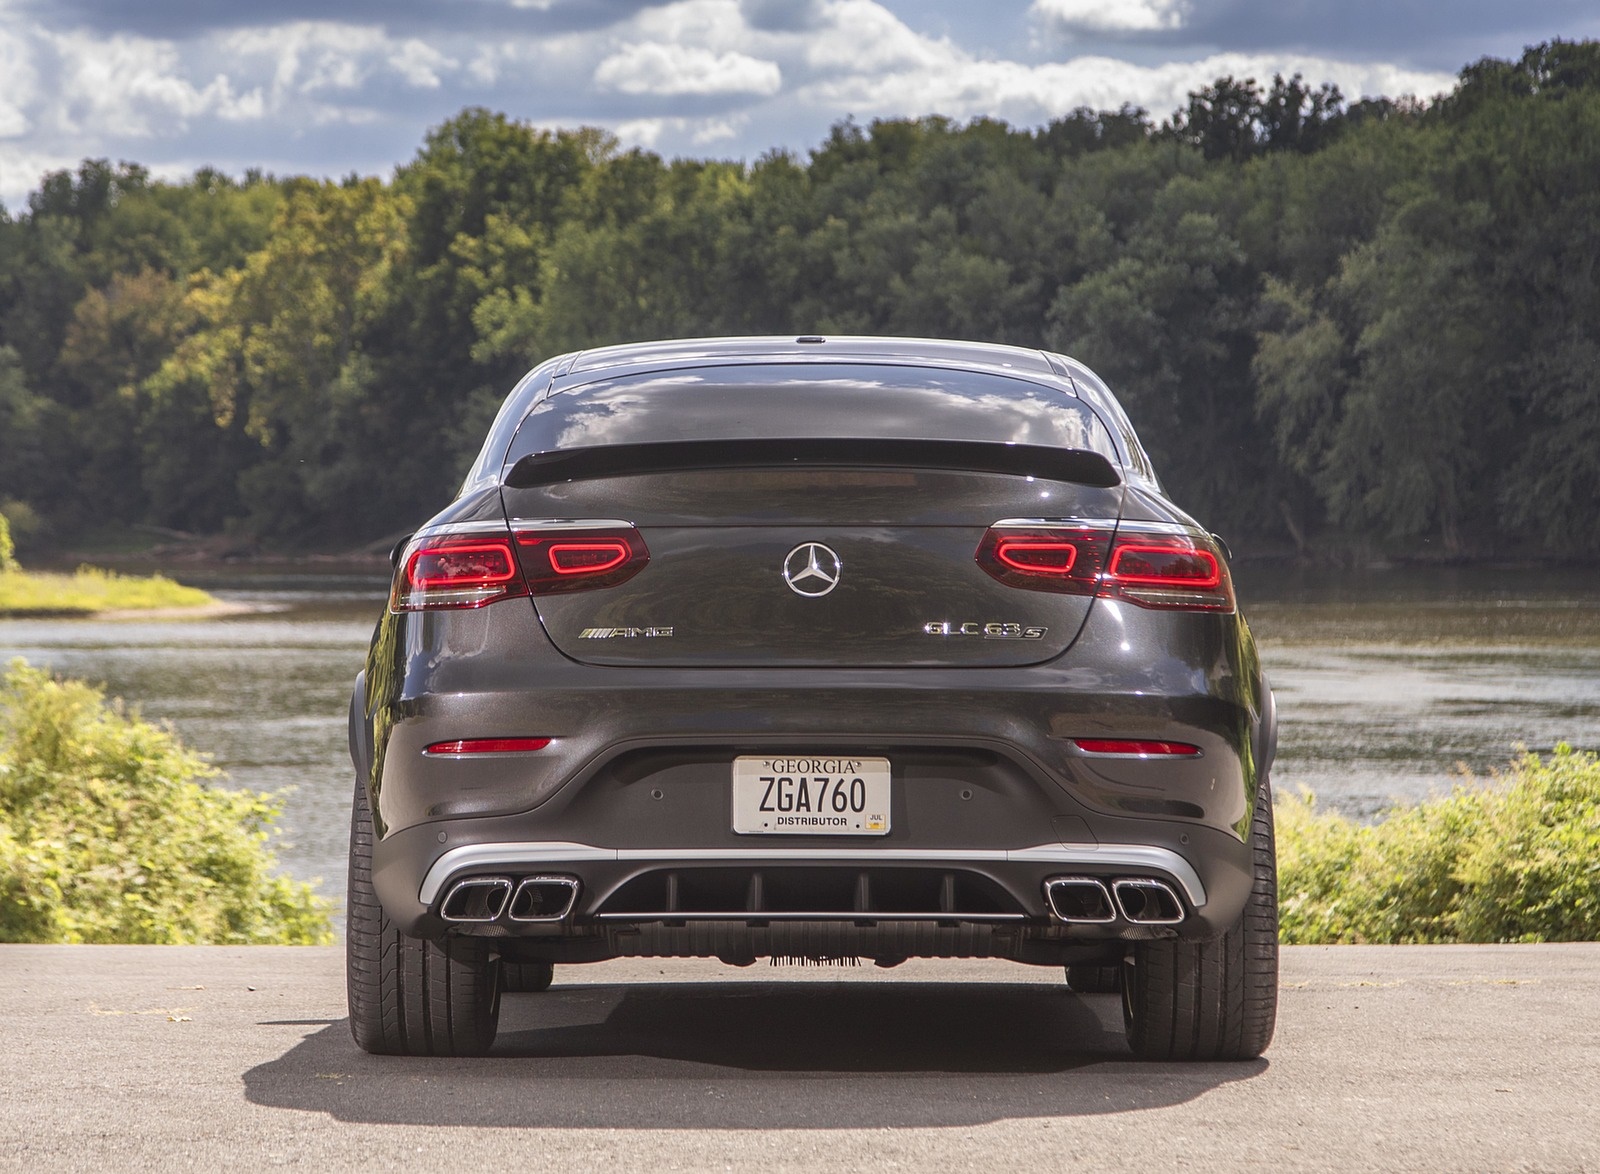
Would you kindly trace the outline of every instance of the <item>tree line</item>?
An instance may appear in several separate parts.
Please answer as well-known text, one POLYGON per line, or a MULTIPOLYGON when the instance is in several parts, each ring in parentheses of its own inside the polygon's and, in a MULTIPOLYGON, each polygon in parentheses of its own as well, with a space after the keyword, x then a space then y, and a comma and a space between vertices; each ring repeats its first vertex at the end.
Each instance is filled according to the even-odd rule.
POLYGON ((20 536, 66 543, 102 528, 142 524, 326 548, 372 540, 416 524, 448 499, 507 389, 535 361, 579 347, 663 337, 755 333, 886 333, 986 340, 1067 351, 1097 369, 1124 401, 1174 495, 1240 548, 1400 554, 1597 556, 1600 540, 1600 42, 1552 42, 1463 68, 1456 90, 1430 104, 1406 97, 1355 102, 1301 78, 1219 79, 1158 125, 1141 109, 1080 110, 1033 131, 989 119, 843 121, 805 158, 777 150, 752 163, 663 159, 592 128, 549 132, 483 109, 468 109, 433 130, 391 180, 320 181, 201 170, 182 182, 157 182, 140 165, 95 160, 47 176, 14 217, 0 209, 0 504, 20 536))

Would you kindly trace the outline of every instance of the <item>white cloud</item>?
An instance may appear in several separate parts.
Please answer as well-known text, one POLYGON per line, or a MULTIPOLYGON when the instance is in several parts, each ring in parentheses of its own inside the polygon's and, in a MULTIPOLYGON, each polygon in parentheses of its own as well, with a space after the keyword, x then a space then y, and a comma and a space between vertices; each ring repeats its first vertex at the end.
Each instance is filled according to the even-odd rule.
POLYGON ((222 37, 223 50, 244 58, 258 58, 272 65, 274 93, 308 93, 325 89, 354 89, 366 76, 363 59, 382 48, 384 37, 379 29, 326 22, 294 22, 286 25, 245 28, 222 37))
POLYGON ((271 62, 275 94, 311 94, 323 91, 357 91, 378 75, 391 72, 416 88, 435 89, 441 87, 441 76, 459 69, 459 62, 437 48, 415 38, 392 39, 380 27, 323 21, 301 21, 278 26, 262 26, 239 30, 222 38, 223 50, 236 55, 271 62))
POLYGON ((676 44, 640 43, 627 45, 600 62, 592 78, 598 86, 628 94, 675 95, 748 94, 769 96, 778 92, 783 82, 778 64, 736 52, 717 52, 705 48, 676 44))
POLYGON ((707 119, 691 134, 691 141, 698 145, 706 145, 735 138, 747 120, 743 118, 729 118, 727 119, 707 119))
POLYGON ((496 46, 480 46, 466 67, 468 75, 477 83, 484 86, 492 85, 499 79, 503 50, 496 46))
POLYGON ((44 176, 52 171, 76 169, 81 159, 77 154, 28 151, 8 147, 0 152, 0 201, 13 213, 25 207, 28 194, 38 188, 44 176))
POLYGON ((25 134, 32 126, 25 112, 36 94, 37 76, 32 66, 30 49, 22 37, 0 28, 0 78, 6 79, 0 87, 0 138, 10 138, 25 134))
POLYGON ((680 117, 657 117, 624 121, 612 129, 622 145, 653 148, 668 134, 685 137, 695 145, 705 145, 737 137, 747 121, 745 117, 693 119, 680 117))
POLYGON ((688 120, 680 119, 649 118, 623 121, 612 128, 618 140, 625 146, 636 146, 648 149, 654 148, 668 130, 681 130, 688 120))
POLYGON ((1035 65, 1006 61, 949 60, 938 68, 910 69, 878 75, 857 74, 818 81, 799 90, 796 99, 822 108, 875 117, 937 113, 961 119, 986 114, 1028 125, 1060 116, 1081 105, 1101 109, 1134 103, 1161 117, 1185 103, 1187 94, 1225 75, 1270 79, 1273 74, 1300 72, 1310 80, 1336 82, 1348 97, 1413 93, 1425 97, 1449 90, 1455 82, 1453 75, 1412 71, 1389 65, 1352 63, 1297 55, 1217 54, 1195 61, 1143 66, 1105 57, 1084 56, 1065 62, 1035 65))
POLYGON ((737 0, 678 0, 680 2, 642 9, 627 27, 627 36, 638 41, 696 45, 722 51, 739 48, 749 48, 758 35, 749 28, 737 0))
POLYGON ((1191 0, 1034 0, 1030 13, 1052 23, 1072 29, 1100 32, 1129 32, 1171 30, 1182 28, 1192 7, 1191 0))
POLYGON ((456 68, 458 63, 438 50, 417 39, 407 39, 388 55, 388 62, 411 85, 421 88, 436 89, 441 86, 440 72, 456 68))
POLYGON ((883 6, 870 0, 833 0, 823 6, 819 27, 804 39, 803 52, 807 64, 820 71, 869 73, 897 69, 937 69, 968 57, 947 38, 933 39, 914 32, 883 6))
POLYGON ((140 137, 181 128, 190 119, 205 113, 233 121, 261 118, 266 107, 259 89, 237 95, 228 76, 220 73, 202 88, 181 75, 178 50, 170 42, 120 35, 102 39, 76 32, 52 37, 61 67, 60 89, 65 105, 60 118, 69 129, 91 129, 95 134, 140 137))

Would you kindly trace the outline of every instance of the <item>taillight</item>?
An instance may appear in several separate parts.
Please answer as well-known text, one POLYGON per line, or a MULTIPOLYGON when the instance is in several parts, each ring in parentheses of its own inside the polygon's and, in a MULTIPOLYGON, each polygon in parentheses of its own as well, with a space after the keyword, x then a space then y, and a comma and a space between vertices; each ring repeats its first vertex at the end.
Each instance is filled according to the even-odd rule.
POLYGON ((1071 541, 1022 540, 1003 537, 995 548, 995 558, 1002 564, 1012 569, 1028 573, 1046 573, 1058 575, 1068 575, 1077 561, 1078 547, 1071 541))
POLYGON ((565 542, 550 543, 546 552, 554 573, 566 575, 592 575, 610 571, 626 563, 630 556, 630 548, 624 541, 614 540, 581 543, 565 542))
POLYGON ((1003 583, 1022 589, 1091 596, 1097 593, 1112 535, 1110 528, 1066 525, 1052 526, 1002 523, 987 530, 976 552, 976 561, 986 572, 1003 583))
POLYGON ((530 592, 535 595, 581 591, 617 585, 636 575, 649 562, 649 551, 635 527, 625 526, 586 528, 517 529, 515 537, 520 564, 530 592))
POLYGON ((404 554, 397 570, 391 596, 391 609, 396 611, 469 608, 528 593, 508 533, 504 535, 470 533, 440 534, 413 539, 404 554))
POLYGON ((975 554, 976 561, 990 575, 1008 585, 1028 590, 1120 597, 1143 607, 1191 610, 1233 611, 1236 605, 1227 567, 1213 539, 1177 531, 1118 530, 1110 524, 1051 524, 1019 522, 996 524, 986 532, 975 554))
POLYGON ((1132 533, 1118 533, 1105 577, 1106 586, 1120 596, 1144 607, 1232 612, 1236 606, 1230 577, 1214 539, 1186 534, 1132 533))
POLYGON ((408 543, 397 568, 390 604, 393 611, 476 608, 507 598, 579 591, 615 586, 638 573, 650 558, 639 532, 629 524, 574 525, 565 523, 546 528, 492 529, 480 523, 419 536, 408 543))

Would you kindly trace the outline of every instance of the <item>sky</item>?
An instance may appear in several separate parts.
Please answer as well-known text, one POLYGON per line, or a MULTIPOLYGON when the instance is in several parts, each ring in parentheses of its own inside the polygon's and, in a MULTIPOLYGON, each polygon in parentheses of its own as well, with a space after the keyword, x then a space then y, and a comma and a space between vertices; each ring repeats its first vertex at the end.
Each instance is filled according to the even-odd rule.
POLYGON ((1160 120, 1182 105, 1188 92, 1224 75, 1270 78, 1299 71, 1312 83, 1334 82, 1348 97, 1444 93, 1462 66, 1483 56, 1516 58, 1527 45, 1554 38, 1600 37, 1600 4, 1593 0, 673 0, 250 0, 0 0, 0 201, 15 214, 44 174, 91 157, 142 163, 160 178, 178 179, 207 164, 236 175, 253 166, 280 175, 386 175, 416 154, 426 131, 467 106, 482 106, 541 127, 602 126, 627 146, 645 146, 663 155, 754 160, 775 147, 805 156, 838 120, 941 114, 962 121, 984 115, 1032 128, 1079 107, 1143 106, 1160 120))

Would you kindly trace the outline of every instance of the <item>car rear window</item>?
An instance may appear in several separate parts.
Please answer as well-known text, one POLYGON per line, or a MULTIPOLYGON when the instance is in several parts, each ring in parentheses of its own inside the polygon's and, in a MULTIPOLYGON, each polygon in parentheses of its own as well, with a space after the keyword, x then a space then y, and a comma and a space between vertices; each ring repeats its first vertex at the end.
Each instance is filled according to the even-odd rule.
POLYGON ((507 457, 508 463, 532 454, 598 446, 650 444, 679 441, 734 441, 743 439, 824 438, 975 441, 1095 451, 1120 466, 1113 440, 1094 413, 1071 393, 1029 380, 977 371, 867 364, 759 364, 660 371, 616 377, 552 390, 531 409, 519 428, 507 457))

